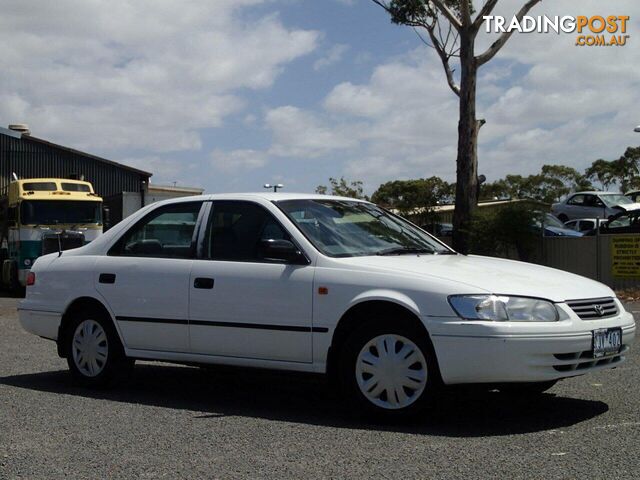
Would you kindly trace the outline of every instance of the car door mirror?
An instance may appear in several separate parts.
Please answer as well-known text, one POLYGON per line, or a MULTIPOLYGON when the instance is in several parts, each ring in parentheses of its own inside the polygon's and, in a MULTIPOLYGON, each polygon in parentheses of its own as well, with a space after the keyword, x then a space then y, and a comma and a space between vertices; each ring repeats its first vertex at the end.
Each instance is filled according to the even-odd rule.
POLYGON ((307 260, 303 253, 289 240, 279 239, 266 239, 261 241, 261 251, 262 257, 266 260, 277 261, 295 264, 308 264, 307 260))

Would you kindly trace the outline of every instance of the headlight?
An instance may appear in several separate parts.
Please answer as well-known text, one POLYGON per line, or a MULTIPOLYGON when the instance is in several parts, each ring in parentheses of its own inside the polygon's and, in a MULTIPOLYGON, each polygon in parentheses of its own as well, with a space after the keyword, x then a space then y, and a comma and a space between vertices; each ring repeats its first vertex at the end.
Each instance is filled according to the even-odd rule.
POLYGON ((549 301, 531 298, 490 295, 457 295, 449 297, 449 302, 458 315, 464 319, 473 320, 529 322, 549 322, 558 321, 559 315, 555 305, 549 301))
POLYGON ((24 265, 26 266, 30 266, 32 262, 31 259, 25 259, 24 261, 24 265))

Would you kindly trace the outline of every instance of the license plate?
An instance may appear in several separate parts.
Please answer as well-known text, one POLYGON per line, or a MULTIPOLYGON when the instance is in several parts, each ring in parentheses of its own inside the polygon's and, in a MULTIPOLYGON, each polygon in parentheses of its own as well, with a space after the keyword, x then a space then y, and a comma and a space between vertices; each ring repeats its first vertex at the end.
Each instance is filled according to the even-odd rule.
POLYGON ((621 328, 613 328, 609 329, 601 329, 593 331, 593 356, 596 358, 618 353, 620 351, 622 338, 622 332, 621 328))

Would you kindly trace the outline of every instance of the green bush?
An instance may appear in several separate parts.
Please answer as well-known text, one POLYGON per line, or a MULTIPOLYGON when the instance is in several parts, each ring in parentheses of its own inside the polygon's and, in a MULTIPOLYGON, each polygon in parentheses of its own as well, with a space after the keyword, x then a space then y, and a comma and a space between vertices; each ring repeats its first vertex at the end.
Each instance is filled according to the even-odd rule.
POLYGON ((537 254, 541 233, 539 225, 543 214, 528 207, 516 204, 510 204, 498 209, 487 210, 477 209, 467 229, 470 235, 471 247, 471 253, 496 257, 515 258, 526 261, 532 261, 537 254))

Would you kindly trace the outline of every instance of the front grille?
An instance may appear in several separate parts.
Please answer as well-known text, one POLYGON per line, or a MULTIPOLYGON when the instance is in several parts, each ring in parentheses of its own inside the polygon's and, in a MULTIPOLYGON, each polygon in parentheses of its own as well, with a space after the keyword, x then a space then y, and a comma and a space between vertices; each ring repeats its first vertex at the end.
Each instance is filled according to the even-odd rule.
POLYGON ((624 359, 624 355, 629 349, 628 345, 623 345, 618 353, 614 355, 605 357, 593 358, 593 351, 588 351, 559 354, 554 354, 554 357, 562 363, 557 364, 552 366, 556 371, 561 372, 581 371, 588 370, 598 367, 608 365, 614 365, 619 363, 624 359))
MULTIPOLYGON (((82 233, 62 233, 60 236, 60 245, 62 250, 69 250, 83 246, 85 237, 82 233)), ((59 246, 58 241, 58 235, 47 235, 42 237, 42 255, 58 251, 59 246)))
POLYGON ((614 316, 618 314, 618 309, 613 297, 609 297, 607 298, 602 298, 578 300, 570 300, 565 303, 583 320, 594 320, 614 316))

